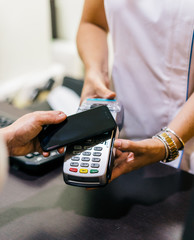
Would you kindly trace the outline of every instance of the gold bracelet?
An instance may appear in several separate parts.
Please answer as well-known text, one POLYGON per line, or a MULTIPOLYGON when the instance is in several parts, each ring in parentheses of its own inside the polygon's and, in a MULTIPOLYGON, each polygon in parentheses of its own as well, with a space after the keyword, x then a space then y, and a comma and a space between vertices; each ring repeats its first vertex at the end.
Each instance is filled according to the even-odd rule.
POLYGON ((171 137, 167 132, 160 132, 160 133, 156 135, 160 137, 161 137, 166 143, 168 147, 169 153, 169 155, 165 162, 169 162, 175 160, 179 155, 178 149, 174 141, 171 137))
POLYGON ((162 141, 163 142, 164 142, 167 147, 168 151, 168 156, 166 155, 167 157, 163 160, 161 161, 164 162, 170 162, 174 160, 179 156, 179 152, 176 144, 172 138, 168 133, 169 132, 162 131, 155 135, 155 137, 156 137, 162 141))
POLYGON ((155 138, 159 140, 164 144, 165 150, 165 158, 162 160, 160 161, 166 162, 167 157, 168 159, 169 153, 168 147, 165 141, 160 137, 156 135, 152 137, 154 139, 155 138))
POLYGON ((170 132, 178 139, 182 146, 179 150, 183 150, 184 149, 184 145, 185 145, 182 139, 172 130, 166 127, 161 130, 163 131, 170 132))

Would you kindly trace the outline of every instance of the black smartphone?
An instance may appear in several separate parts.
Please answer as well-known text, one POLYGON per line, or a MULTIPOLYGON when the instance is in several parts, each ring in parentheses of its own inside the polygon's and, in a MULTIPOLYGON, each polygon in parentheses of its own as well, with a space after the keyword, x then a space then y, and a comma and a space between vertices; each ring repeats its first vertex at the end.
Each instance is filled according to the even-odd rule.
POLYGON ((109 132, 116 129, 117 125, 110 111, 107 106, 100 106, 95 108, 84 111, 67 117, 66 120, 59 124, 54 124, 46 126, 42 130, 39 135, 39 139, 41 147, 42 147, 43 151, 49 151, 65 146, 88 139, 92 137, 97 136, 106 132, 109 132))

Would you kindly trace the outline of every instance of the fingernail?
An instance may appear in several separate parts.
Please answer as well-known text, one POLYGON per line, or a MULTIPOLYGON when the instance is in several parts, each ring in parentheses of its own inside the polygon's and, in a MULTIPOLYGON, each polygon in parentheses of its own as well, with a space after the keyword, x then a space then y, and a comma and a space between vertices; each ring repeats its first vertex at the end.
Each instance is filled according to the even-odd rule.
POLYGON ((127 158, 127 162, 132 161, 130 160, 134 160, 134 153, 130 152, 127 158))
POLYGON ((114 145, 117 147, 121 147, 121 140, 115 140, 114 145))
POLYGON ((58 115, 61 119, 62 118, 67 115, 63 112, 59 112, 58 115))

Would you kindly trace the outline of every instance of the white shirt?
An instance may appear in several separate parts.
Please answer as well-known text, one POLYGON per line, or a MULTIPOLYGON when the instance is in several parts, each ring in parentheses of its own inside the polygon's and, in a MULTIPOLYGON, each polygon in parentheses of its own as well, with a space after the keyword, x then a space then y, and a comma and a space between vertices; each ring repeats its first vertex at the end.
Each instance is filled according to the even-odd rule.
POLYGON ((104 0, 106 15, 113 41, 114 57, 112 76, 117 94, 117 98, 123 105, 125 110, 124 125, 126 136, 132 139, 140 139, 153 136, 171 121, 184 103, 187 97, 188 87, 188 74, 190 63, 192 40, 193 42, 194 16, 194 0, 189 0, 104 0))
MULTIPOLYGON (((114 57, 112 76, 118 99, 124 107, 124 125, 125 137, 136 140, 148 138, 156 134, 172 120, 194 90, 194 70, 190 68, 192 56, 192 52, 194 24, 194 0, 104 0, 106 15, 113 43, 114 57)), ((185 146, 184 159, 181 164, 181 168, 194 173, 194 144, 192 140, 185 146)), ((172 163, 175 167, 179 167, 182 154, 177 161, 172 163)))

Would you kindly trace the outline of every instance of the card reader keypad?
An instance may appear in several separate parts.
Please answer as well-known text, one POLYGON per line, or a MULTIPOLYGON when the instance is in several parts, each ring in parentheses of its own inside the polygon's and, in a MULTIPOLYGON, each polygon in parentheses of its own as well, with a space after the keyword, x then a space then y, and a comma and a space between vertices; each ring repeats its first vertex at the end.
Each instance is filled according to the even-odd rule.
POLYGON ((100 170, 100 168, 103 163, 101 159, 103 155, 103 150, 109 146, 110 133, 105 134, 98 137, 95 137, 95 139, 90 139, 86 141, 79 144, 73 145, 72 146, 68 148, 68 153, 66 154, 71 154, 65 159, 68 159, 69 163, 68 171, 75 174, 80 174, 87 175, 85 174, 93 175, 98 174, 100 170))
MULTIPOLYGON (((98 146, 90 147, 86 145, 85 146, 77 145, 73 146, 74 150, 73 151, 73 155, 77 155, 71 157, 71 161, 69 171, 72 172, 76 172, 79 170, 79 173, 85 174, 89 172, 88 171, 93 174, 98 173, 98 169, 100 166, 100 161, 101 161, 100 157, 102 154, 103 146, 103 142, 102 144, 101 142, 102 146, 98 146), (89 170, 90 167, 90 172, 89 170)), ((92 143, 92 141, 89 142, 92 143)))

